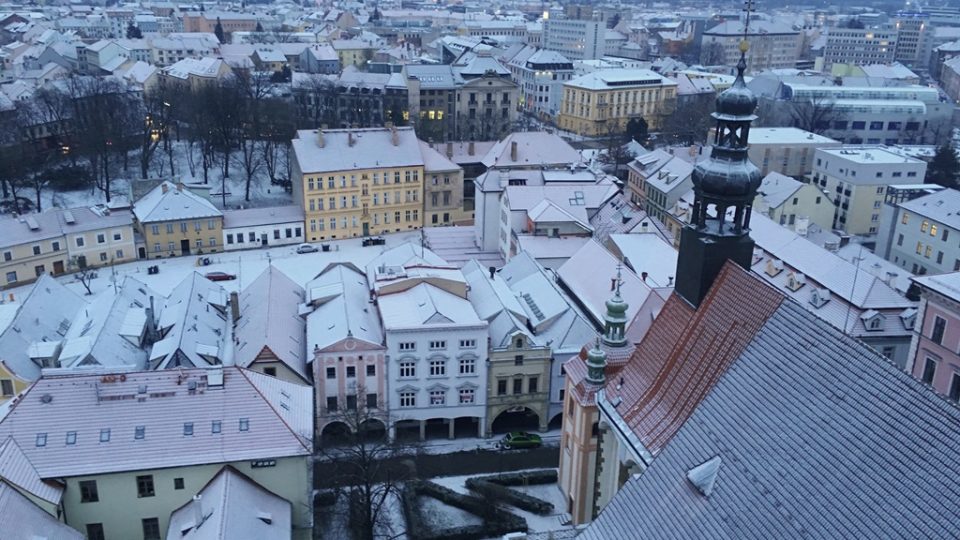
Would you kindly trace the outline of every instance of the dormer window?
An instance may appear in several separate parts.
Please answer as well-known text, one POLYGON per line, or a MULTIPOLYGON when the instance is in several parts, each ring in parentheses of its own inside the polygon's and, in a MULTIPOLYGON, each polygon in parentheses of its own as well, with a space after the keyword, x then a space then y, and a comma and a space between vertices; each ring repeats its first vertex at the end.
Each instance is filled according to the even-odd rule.
POLYGON ((861 320, 863 321, 865 328, 869 331, 877 331, 882 330, 885 317, 880 313, 874 310, 868 310, 861 315, 861 320))

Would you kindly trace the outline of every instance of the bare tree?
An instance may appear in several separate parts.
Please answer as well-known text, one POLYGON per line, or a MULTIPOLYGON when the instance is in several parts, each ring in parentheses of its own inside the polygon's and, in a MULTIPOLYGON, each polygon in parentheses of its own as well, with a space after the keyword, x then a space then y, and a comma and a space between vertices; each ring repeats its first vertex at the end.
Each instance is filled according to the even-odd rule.
POLYGON ((264 164, 261 151, 263 144, 266 102, 270 99, 275 89, 275 85, 271 80, 270 74, 265 72, 237 72, 229 83, 235 86, 238 93, 241 106, 242 123, 237 132, 237 136, 241 154, 241 162, 245 175, 244 200, 249 202, 252 182, 257 173, 261 170, 264 164))
POLYGON ((91 285, 93 279, 97 277, 97 273, 95 269, 87 265, 83 259, 75 256, 68 261, 68 269, 74 272, 75 280, 80 282, 86 290, 86 295, 92 295, 91 285))
POLYGON ((338 97, 337 88, 335 82, 331 77, 319 74, 303 74, 297 78, 293 90, 297 104, 299 123, 300 127, 307 129, 315 129, 324 124, 331 125, 338 125, 337 110, 336 106, 338 97))
MULTIPOLYGON (((371 426, 381 426, 385 430, 392 420, 381 404, 369 408, 366 403, 349 404, 345 410, 328 411, 328 418, 333 422, 341 422, 346 428, 340 436, 342 444, 334 446, 321 446, 320 454, 337 464, 336 472, 328 481, 336 489, 350 498, 350 522, 354 538, 362 540, 373 540, 377 530, 385 526, 387 521, 387 507, 391 498, 399 495, 403 483, 413 478, 412 470, 402 464, 403 460, 416 454, 417 446, 388 440, 383 432, 378 429, 379 437, 372 436, 371 426)), ((366 394, 362 387, 357 389, 357 395, 362 399, 366 394)))
POLYGON ((667 144, 680 145, 705 144, 713 121, 710 115, 713 111, 713 99, 697 99, 675 108, 673 112, 665 116, 661 124, 661 137, 667 144))
POLYGON ((164 143, 170 162, 171 173, 173 169, 172 147, 169 143, 170 131, 176 109, 181 103, 178 86, 166 83, 162 79, 156 87, 143 97, 143 123, 139 125, 138 134, 140 150, 140 169, 141 177, 147 179, 152 159, 157 149, 164 143))
POLYGON ((846 120, 846 113, 836 106, 835 102, 828 98, 816 95, 808 99, 791 102, 787 112, 789 118, 793 126, 813 133, 822 135, 828 133, 838 121, 846 120))
POLYGON ((700 55, 700 63, 706 66, 710 66, 723 65, 727 64, 726 59, 726 53, 721 43, 714 41, 712 41, 703 46, 700 55))

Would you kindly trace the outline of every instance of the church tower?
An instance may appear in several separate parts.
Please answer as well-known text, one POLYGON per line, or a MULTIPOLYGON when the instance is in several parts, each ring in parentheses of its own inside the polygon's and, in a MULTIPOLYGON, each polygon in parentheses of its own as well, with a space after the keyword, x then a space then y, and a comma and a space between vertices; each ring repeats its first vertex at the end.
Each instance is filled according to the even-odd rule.
POLYGON ((744 82, 745 56, 748 46, 746 39, 740 44, 741 56, 737 66, 738 73, 733 85, 718 96, 716 102, 714 144, 709 158, 696 165, 692 175, 695 196, 690 222, 682 229, 675 291, 694 306, 699 306, 726 261, 730 259, 748 270, 751 265, 754 243, 749 235, 751 207, 761 180, 759 169, 749 160, 747 151, 749 130, 757 104, 757 99, 744 82))
POLYGON ((621 295, 620 289, 622 282, 621 274, 622 266, 618 263, 616 280, 614 286, 614 296, 606 301, 606 312, 604 316, 604 333, 602 339, 604 344, 614 347, 623 347, 627 342, 625 333, 627 322, 626 312, 628 308, 628 304, 623 299, 621 295))

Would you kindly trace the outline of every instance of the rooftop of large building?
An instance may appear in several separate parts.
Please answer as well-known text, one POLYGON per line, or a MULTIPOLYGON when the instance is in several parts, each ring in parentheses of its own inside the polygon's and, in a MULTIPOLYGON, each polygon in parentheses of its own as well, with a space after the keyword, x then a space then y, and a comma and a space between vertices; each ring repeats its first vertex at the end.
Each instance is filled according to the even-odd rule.
POLYGON ((661 86, 677 86, 676 82, 648 69, 637 69, 616 68, 596 71, 582 75, 563 84, 565 86, 590 90, 614 90, 626 88, 661 86))
POLYGON ((829 145, 833 145, 840 146, 840 142, 825 136, 817 134, 793 127, 774 127, 770 128, 756 127, 751 127, 749 134, 749 143, 751 146, 764 144, 771 145, 806 144, 829 145))
POLYGON ((900 206, 905 210, 938 222, 956 230, 960 230, 960 191, 948 188, 901 203, 900 206))
POLYGON ((817 148, 817 155, 827 157, 834 158, 857 164, 873 164, 877 165, 894 164, 923 164, 923 161, 891 151, 881 146, 844 146, 839 148, 817 148))
POLYGON ((321 130, 302 130, 297 132, 297 137, 292 142, 294 156, 304 174, 386 168, 423 166, 424 162, 419 141, 412 127, 401 127, 393 129, 383 128, 321 130))

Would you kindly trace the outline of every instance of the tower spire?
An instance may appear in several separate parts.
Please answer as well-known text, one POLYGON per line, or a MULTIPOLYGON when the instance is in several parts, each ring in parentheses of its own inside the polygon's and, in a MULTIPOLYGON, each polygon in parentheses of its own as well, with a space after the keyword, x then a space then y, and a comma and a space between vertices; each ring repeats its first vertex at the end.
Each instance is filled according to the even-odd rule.
POLYGON ((622 263, 618 262, 617 269, 617 275, 614 281, 613 291, 615 295, 606 302, 606 312, 604 316, 604 329, 603 340, 604 344, 616 347, 620 347, 626 345, 625 329, 627 321, 626 312, 628 308, 628 304, 623 299, 621 295, 622 275, 622 263))
POLYGON ((600 348, 600 341, 598 337, 593 348, 588 351, 586 363, 588 370, 586 381, 595 385, 603 385, 605 381, 606 354, 604 350, 600 348))
POLYGON ((761 180, 759 169, 750 161, 747 153, 749 132, 758 98, 747 88, 744 77, 746 67, 747 37, 753 0, 745 0, 744 38, 740 45, 741 56, 737 65, 737 76, 732 86, 718 96, 716 102, 714 144, 709 158, 697 164, 692 175, 695 196, 690 223, 682 230, 675 291, 695 306, 699 305, 726 261, 731 260, 746 268, 750 267, 754 244, 748 233, 753 200, 761 180))

